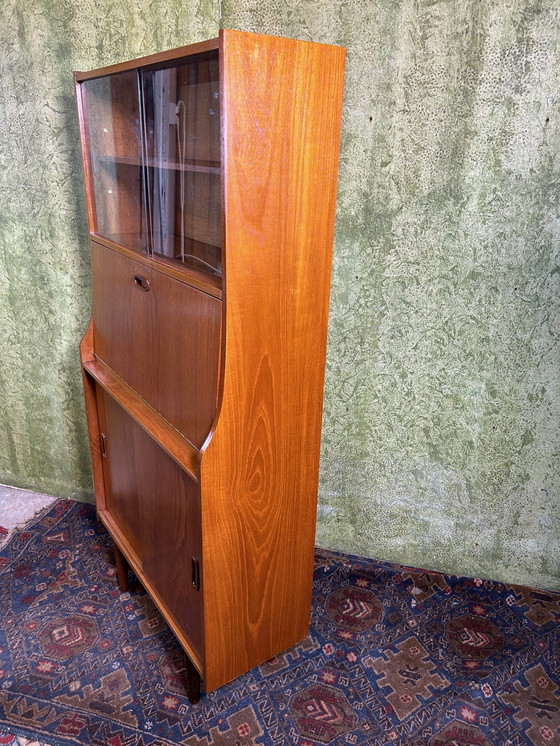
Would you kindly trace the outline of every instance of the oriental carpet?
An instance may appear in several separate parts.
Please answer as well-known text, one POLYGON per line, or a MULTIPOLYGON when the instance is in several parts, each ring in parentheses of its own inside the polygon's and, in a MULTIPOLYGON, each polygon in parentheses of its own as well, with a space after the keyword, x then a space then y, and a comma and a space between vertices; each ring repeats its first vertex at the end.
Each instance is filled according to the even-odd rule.
POLYGON ((457 577, 320 550, 316 554, 311 634, 297 646, 191 705, 184 694, 184 654, 142 588, 122 594, 117 587, 111 556, 111 540, 90 506, 62 499, 24 528, 16 530, 0 553, 0 744, 16 743, 15 734, 57 746, 244 746, 296 744, 300 746, 389 746, 559 746, 560 740, 559 642, 560 594, 484 580, 457 577))

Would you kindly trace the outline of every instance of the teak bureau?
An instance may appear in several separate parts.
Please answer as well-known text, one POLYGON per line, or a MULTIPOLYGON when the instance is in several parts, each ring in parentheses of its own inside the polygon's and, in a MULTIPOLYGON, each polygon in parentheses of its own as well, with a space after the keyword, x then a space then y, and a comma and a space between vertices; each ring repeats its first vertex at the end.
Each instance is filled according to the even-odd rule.
POLYGON ((98 515, 115 540, 121 588, 129 562, 187 653, 191 678, 189 699, 197 701, 201 681, 208 692, 300 641, 307 634, 310 610, 326 337, 341 117, 344 53, 341 48, 224 29, 220 38, 90 72, 75 74, 90 229, 93 297, 91 322, 80 346, 98 515))

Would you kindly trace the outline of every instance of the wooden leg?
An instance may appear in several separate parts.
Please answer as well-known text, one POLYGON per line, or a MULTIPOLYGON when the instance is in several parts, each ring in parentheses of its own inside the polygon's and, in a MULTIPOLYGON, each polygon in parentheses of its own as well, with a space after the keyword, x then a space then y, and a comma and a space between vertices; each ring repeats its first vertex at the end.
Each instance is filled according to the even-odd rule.
POLYGON ((188 657, 189 656, 185 656, 186 660, 187 679, 186 683, 187 689, 187 699, 193 704, 198 703, 200 699, 201 679, 198 672, 188 657))
MULTIPOLYGON (((200 700, 201 682, 201 678, 197 670, 187 655, 185 654, 187 699, 193 704, 197 704, 200 700)), ((128 589, 128 572, 129 566, 124 556, 118 547, 115 544, 114 552, 118 583, 120 591, 125 593, 128 589)))
POLYGON ((115 544, 115 557, 118 583, 120 591, 125 593, 128 589, 128 564, 124 556, 118 547, 115 544))

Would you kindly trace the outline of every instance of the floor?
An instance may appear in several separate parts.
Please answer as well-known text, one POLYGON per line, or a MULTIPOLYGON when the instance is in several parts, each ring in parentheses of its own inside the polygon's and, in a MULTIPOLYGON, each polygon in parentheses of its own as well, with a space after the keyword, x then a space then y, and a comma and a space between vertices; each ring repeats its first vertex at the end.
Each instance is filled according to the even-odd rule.
MULTIPOLYGON (((22 527, 36 515, 46 509, 58 499, 47 495, 4 485, 0 485, 0 548, 6 542, 16 528, 22 527)), ((0 730, 0 745, 5 746, 48 746, 38 741, 30 741, 22 737, 15 736, 0 730)))
MULTIPOLYGON (((55 691, 61 708, 76 701, 93 717, 101 701, 129 704, 121 691, 138 707, 120 722, 123 738, 112 737, 103 743, 146 743, 146 733, 167 743, 273 744, 360 744, 400 742, 401 746, 507 746, 560 746, 560 699, 557 688, 560 594, 477 579, 460 578, 330 553, 317 555, 314 586, 316 593, 310 636, 288 653, 269 661, 217 693, 211 693, 197 711, 180 709, 183 693, 176 680, 181 670, 168 654, 168 638, 156 639, 159 628, 143 593, 121 594, 105 581, 115 573, 94 524, 94 507, 72 505, 73 523, 56 529, 47 542, 42 534, 24 546, 20 568, 18 591, 25 604, 26 593, 57 593, 60 588, 58 573, 44 569, 47 556, 52 559, 52 539, 61 542, 54 561, 63 569, 80 547, 90 546, 86 556, 98 558, 79 582, 79 575, 66 575, 70 607, 89 615, 107 607, 111 619, 116 619, 112 668, 94 666, 91 671, 56 649, 61 668, 67 665, 68 691, 55 691), (80 595, 85 587, 97 591, 91 605, 80 595), (53 582, 36 584, 42 573, 53 582), (280 729, 290 741, 276 739, 280 729)), ((12 533, 37 516, 48 533, 55 498, 0 485, 0 548, 12 533)), ((4 719, 0 728, 0 746, 57 746, 56 734, 46 727, 39 731, 35 726, 36 711, 26 704, 25 716, 34 722, 26 734, 47 738, 47 744, 15 736, 1 729, 10 726, 4 719)), ((9 639, 18 660, 53 641, 33 631, 9 639)), ((79 641, 83 655, 94 655, 98 637, 79 641)), ((51 669, 42 668, 41 686, 47 691, 51 669)), ((45 628, 38 609, 30 630, 45 628)), ((87 616, 79 619, 85 631, 96 628, 87 616)), ((58 617, 50 632, 58 634, 62 624, 58 617)), ((57 683, 61 674, 56 668, 50 677, 57 683)), ((83 729, 85 723, 69 725, 83 729)))
POLYGON ((50 506, 57 498, 39 493, 33 492, 4 485, 0 485, 0 547, 6 542, 15 528, 23 526, 36 515, 50 506))

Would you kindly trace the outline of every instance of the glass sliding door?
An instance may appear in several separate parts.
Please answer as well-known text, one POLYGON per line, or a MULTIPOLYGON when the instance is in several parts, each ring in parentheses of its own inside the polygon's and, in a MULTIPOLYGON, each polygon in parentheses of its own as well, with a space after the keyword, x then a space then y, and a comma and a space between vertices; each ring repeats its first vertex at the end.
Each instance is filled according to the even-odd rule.
POLYGON ((150 244, 154 258, 179 262, 197 271, 216 276, 221 275, 221 207, 220 112, 217 50, 182 61, 178 64, 162 69, 141 71, 146 145, 147 192, 150 244))
POLYGON ((94 218, 93 233, 111 240, 123 246, 143 253, 147 251, 147 220, 144 187, 143 160, 143 145, 139 93, 138 72, 134 70, 87 80, 82 84, 87 114, 85 121, 86 141, 89 147, 89 162, 94 202, 94 218))

